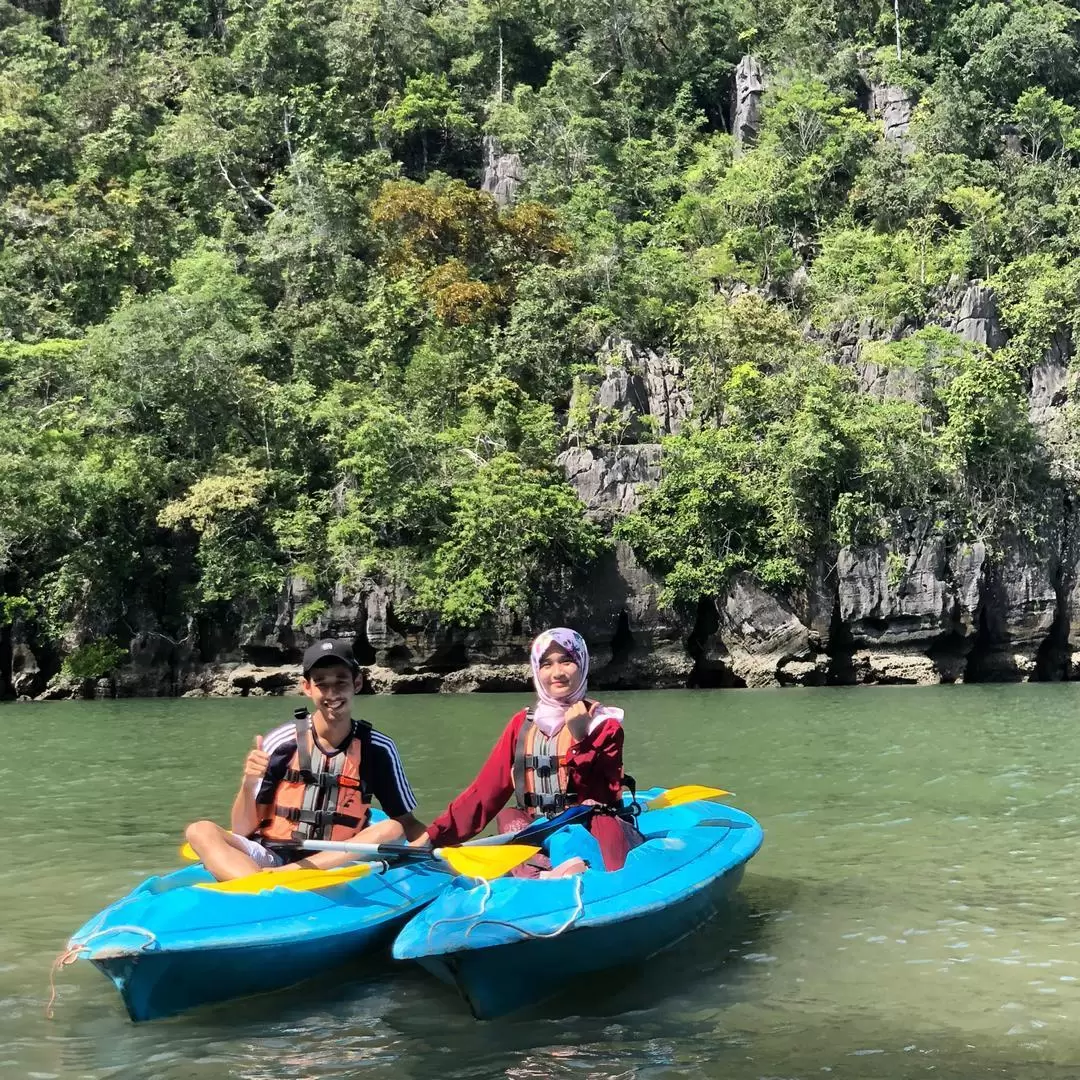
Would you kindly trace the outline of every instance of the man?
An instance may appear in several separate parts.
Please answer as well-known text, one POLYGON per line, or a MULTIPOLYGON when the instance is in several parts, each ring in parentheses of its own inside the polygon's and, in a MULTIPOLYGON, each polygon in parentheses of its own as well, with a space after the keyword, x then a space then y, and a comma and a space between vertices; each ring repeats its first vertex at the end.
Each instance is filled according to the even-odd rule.
POLYGON ((188 825, 185 836, 207 868, 219 881, 244 876, 263 869, 328 868, 352 861, 356 857, 336 852, 305 853, 287 845, 297 839, 327 839, 377 843, 412 840, 424 834, 425 826, 411 814, 416 804, 393 740, 351 716, 353 698, 363 685, 362 674, 348 642, 326 639, 311 646, 303 655, 300 688, 316 708, 312 716, 298 709, 295 720, 257 738, 245 761, 242 782, 232 806, 230 832, 207 820, 188 825), (368 827, 371 798, 376 798, 390 819, 368 827))

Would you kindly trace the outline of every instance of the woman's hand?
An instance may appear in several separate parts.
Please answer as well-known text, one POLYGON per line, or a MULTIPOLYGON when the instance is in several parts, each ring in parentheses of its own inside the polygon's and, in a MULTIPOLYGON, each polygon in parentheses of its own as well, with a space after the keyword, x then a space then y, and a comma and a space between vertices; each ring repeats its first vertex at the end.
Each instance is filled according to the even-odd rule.
POLYGON ((576 741, 581 741, 588 732, 591 720, 597 706, 595 702, 587 705, 585 701, 579 701, 568 708, 565 715, 565 723, 576 741))
POLYGON ((409 842, 409 847, 424 848, 430 848, 432 845, 431 840, 427 832, 425 831, 416 838, 409 842))

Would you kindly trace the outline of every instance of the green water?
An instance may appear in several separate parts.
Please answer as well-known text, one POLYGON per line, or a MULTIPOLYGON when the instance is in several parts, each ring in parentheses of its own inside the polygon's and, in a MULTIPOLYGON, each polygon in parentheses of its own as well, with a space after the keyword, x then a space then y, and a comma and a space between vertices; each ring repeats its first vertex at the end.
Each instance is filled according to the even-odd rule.
MULTIPOLYGON (((201 816, 225 817, 252 734, 288 719, 293 703, 283 699, 11 705, 0 708, 4 738, 0 815, 6 827, 0 857, 0 1077, 292 1080, 327 1077, 404 1078, 569 1077, 590 1080, 725 1078, 1072 1077, 1080 1054, 1080 960, 1077 733, 1080 685, 790 691, 626 693, 608 699, 627 708, 627 764, 643 783, 717 782, 738 792, 734 802, 761 819, 767 834, 727 924, 713 924, 646 966, 521 1017, 478 1024, 453 993, 417 969, 367 963, 297 989, 151 1024, 131 1025, 110 985, 85 963, 63 969, 55 1020, 43 1019, 50 962, 78 924, 148 874, 170 868, 184 822, 201 816)), ((363 714, 396 739, 425 814, 432 814, 469 778, 519 699, 505 696, 363 698, 363 714)))

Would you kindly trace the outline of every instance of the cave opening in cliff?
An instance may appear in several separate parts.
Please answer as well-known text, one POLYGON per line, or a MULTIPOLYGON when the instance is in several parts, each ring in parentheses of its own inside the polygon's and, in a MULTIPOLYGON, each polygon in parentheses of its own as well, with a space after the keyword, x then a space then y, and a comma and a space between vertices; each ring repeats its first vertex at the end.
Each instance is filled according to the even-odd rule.
POLYGON ((827 677, 827 685, 854 685, 857 681, 854 665, 854 640, 850 629, 842 615, 839 592, 838 588, 834 591, 828 638, 825 650, 830 659, 827 677))
POLYGON ((694 666, 687 681, 688 688, 745 688, 745 681, 735 675, 730 666, 722 661, 728 653, 720 637, 716 637, 711 650, 709 644, 721 627, 715 598, 702 596, 698 602, 694 625, 686 642, 687 651, 694 661, 694 666))
POLYGON ((451 640, 439 644, 432 653, 424 666, 427 670, 435 672, 445 672, 461 670, 468 666, 469 662, 468 652, 464 642, 451 640))
POLYGON ((1068 679, 1070 650, 1069 641, 1070 623, 1068 611, 1067 593, 1061 581, 1059 572, 1059 579, 1054 582, 1056 601, 1053 621, 1044 639, 1040 644, 1035 657, 1035 681, 1060 681, 1068 679))
POLYGON ((365 617, 364 623, 358 630, 353 642, 354 655, 358 663, 363 666, 368 666, 374 664, 377 658, 376 652, 368 637, 365 617))
POLYGON ((1002 617, 1007 602, 1000 578, 991 577, 984 586, 977 610, 975 632, 964 670, 964 683, 1016 682, 1024 678, 1025 670, 1018 663, 1018 657, 1022 664, 1025 658, 1018 645, 1010 636, 1002 617))
POLYGON ((985 596, 979 603, 975 624, 975 634, 964 671, 964 683, 971 683, 1001 681, 1000 673, 996 667, 988 662, 988 656, 992 651, 996 657, 997 652, 994 648, 993 636, 990 629, 985 596))
POLYGON ((627 661, 634 647, 634 639, 629 626, 629 620, 627 612, 624 608, 619 614, 615 631, 611 641, 612 666, 619 666, 627 661))

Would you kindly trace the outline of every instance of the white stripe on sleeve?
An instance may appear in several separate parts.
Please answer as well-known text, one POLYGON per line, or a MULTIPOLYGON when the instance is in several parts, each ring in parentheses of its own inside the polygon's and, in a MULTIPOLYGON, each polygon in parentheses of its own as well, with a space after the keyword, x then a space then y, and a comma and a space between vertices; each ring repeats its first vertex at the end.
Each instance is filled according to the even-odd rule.
POLYGON ((372 729, 372 743, 385 750, 388 756, 392 772, 399 795, 407 813, 411 812, 417 805, 417 800, 409 784, 397 749, 393 740, 379 731, 372 729))
POLYGON ((263 736, 263 749, 265 753, 272 754, 278 748, 288 741, 295 741, 295 725, 291 723, 286 723, 272 730, 263 736))

